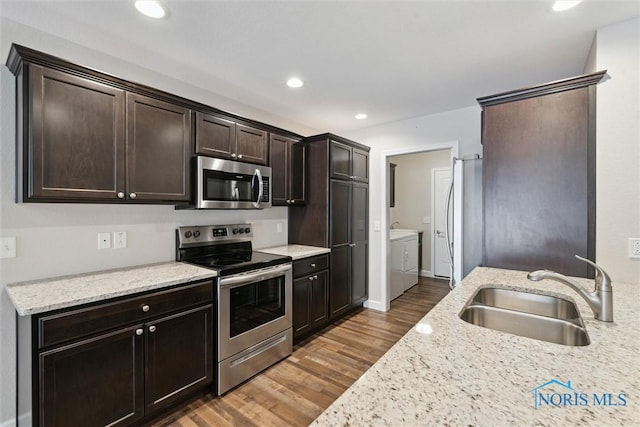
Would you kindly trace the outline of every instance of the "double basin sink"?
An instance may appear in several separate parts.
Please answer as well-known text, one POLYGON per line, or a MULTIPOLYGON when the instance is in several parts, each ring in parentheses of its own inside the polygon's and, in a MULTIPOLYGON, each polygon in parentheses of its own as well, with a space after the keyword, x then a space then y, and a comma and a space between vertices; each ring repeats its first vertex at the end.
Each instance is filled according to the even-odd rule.
POLYGON ((471 324, 512 334, 558 344, 572 346, 585 346, 591 343, 579 312, 574 302, 568 299, 550 295, 533 293, 496 287, 486 287, 478 290, 469 300, 460 314, 461 319, 471 324))

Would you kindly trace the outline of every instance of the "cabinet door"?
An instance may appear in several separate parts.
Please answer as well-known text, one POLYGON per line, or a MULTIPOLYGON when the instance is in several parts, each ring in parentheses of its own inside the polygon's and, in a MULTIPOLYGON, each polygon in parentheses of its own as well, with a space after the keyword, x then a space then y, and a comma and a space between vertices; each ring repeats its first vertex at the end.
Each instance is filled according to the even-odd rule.
POLYGON ((594 175, 593 154, 595 142, 590 140, 589 135, 590 88, 581 88, 485 107, 483 114, 483 136, 484 254, 483 266, 530 271, 541 269, 550 269, 569 276, 589 277, 588 265, 574 258, 573 253, 589 258, 594 255, 595 229, 593 222, 594 175))
POLYGON ((330 272, 331 276, 330 285, 330 317, 334 318, 339 316, 350 308, 351 301, 350 286, 351 277, 350 259, 351 251, 349 245, 345 245, 332 249, 331 254, 331 265, 330 272))
POLYGON ((125 92, 87 79, 29 64, 29 94, 21 101, 28 105, 26 121, 28 127, 24 136, 24 175, 23 197, 25 201, 43 199, 74 200, 117 200, 117 193, 124 190, 125 179, 124 160, 125 134, 125 92))
POLYGON ((235 152, 236 130, 236 123, 222 118, 207 114, 196 112, 195 117, 196 126, 195 145, 196 154, 214 157, 232 159, 231 154, 235 152))
POLYGON ((334 141, 330 141, 330 177, 336 179, 351 180, 352 149, 350 146, 334 141))
POLYGON ((267 156, 268 151, 267 132, 261 130, 238 124, 236 126, 236 150, 237 160, 258 164, 267 165, 268 161, 267 156))
POLYGON ((331 180, 330 211, 330 217, 331 239, 330 244, 332 248, 337 246, 346 245, 351 242, 351 193, 352 183, 338 180, 331 180))
POLYGON ((395 207, 395 182, 396 164, 390 163, 389 174, 389 178, 390 186, 389 190, 390 202, 389 206, 391 207, 395 207))
POLYGON ((270 165, 272 169, 271 184, 271 191, 272 205, 277 206, 287 206, 289 198, 289 139, 276 135, 270 135, 270 165))
POLYGON ((306 188, 307 184, 306 179, 306 152, 307 148, 305 144, 301 143, 293 143, 289 146, 290 152, 288 163, 290 169, 289 178, 289 198, 292 202, 291 204, 297 205, 306 203, 306 188))
POLYGON ((39 424, 45 426, 67 426, 128 425, 142 417, 144 409, 143 334, 141 324, 44 352, 39 357, 40 373, 39 396, 39 424))
POLYGON ((351 304, 355 306, 363 303, 367 299, 368 269, 368 259, 367 254, 368 244, 364 242, 353 243, 355 244, 351 248, 351 304))
POLYGON ((364 150, 353 148, 352 153, 352 179, 358 181, 364 182, 368 182, 369 173, 368 152, 364 150))
POLYGON ((145 403, 147 415, 152 412, 172 403, 189 393, 206 386, 212 382, 213 353, 212 349, 213 337, 212 305, 206 306, 183 312, 151 322, 145 325, 146 345, 146 372, 145 403))
POLYGON ((293 281, 293 296, 292 303, 293 313, 292 320, 294 337, 304 334, 310 329, 311 323, 310 309, 311 295, 311 280, 312 276, 304 276, 293 281))
POLYGON ((351 217, 351 242, 359 242, 368 240, 368 184, 352 183, 352 190, 351 217))
POLYGON ((127 195, 128 199, 145 200, 190 201, 190 163, 191 113, 189 109, 140 95, 127 93, 127 138, 126 145, 127 167, 127 195))
POLYGON ((311 294, 309 310, 309 315, 312 328, 313 327, 320 326, 328 320, 329 313, 328 308, 328 290, 329 276, 326 270, 313 275, 313 280, 310 281, 311 287, 311 294))

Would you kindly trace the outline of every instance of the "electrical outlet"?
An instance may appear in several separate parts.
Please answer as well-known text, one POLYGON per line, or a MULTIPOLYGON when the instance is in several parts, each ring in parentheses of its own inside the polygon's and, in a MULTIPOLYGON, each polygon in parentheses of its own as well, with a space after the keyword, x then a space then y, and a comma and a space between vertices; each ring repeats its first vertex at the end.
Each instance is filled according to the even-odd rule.
POLYGON ((111 233, 98 233, 98 249, 107 249, 111 248, 111 233))
POLYGON ((640 258, 640 238, 629 238, 628 241, 628 256, 631 258, 640 258))
POLYGON ((423 223, 426 224, 430 224, 431 222, 431 218, 427 216, 423 217, 423 223))
POLYGON ((113 235, 113 243, 114 241, 113 247, 117 249, 122 248, 126 248, 127 246, 127 232, 122 231, 120 232, 114 232, 113 235))

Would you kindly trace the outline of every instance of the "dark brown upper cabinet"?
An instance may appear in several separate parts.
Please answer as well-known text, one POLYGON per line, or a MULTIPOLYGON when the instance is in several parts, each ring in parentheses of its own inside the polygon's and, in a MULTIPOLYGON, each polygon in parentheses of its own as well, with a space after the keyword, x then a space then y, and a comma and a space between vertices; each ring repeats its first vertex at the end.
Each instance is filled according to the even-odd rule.
POLYGON ((297 140, 275 134, 271 134, 269 143, 270 151, 270 165, 272 169, 272 205, 287 206, 303 205, 306 201, 306 146, 297 140))
POLYGON ((126 197, 132 200, 175 201, 188 201, 190 197, 191 113, 189 109, 140 95, 127 93, 127 127, 126 156, 127 174, 126 197))
POLYGON ((596 84, 604 77, 605 71, 478 99, 483 108, 482 118, 484 226, 483 253, 483 266, 522 270, 551 269, 570 276, 594 277, 587 264, 574 258, 574 254, 595 260, 595 104, 596 84))
POLYGON ((18 200, 38 202, 106 202, 131 201, 161 203, 172 203, 188 202, 190 198, 191 113, 188 108, 130 92, 88 74, 76 73, 26 62, 16 70, 18 85, 18 200))
POLYGON ((330 154, 331 178, 338 179, 368 182, 369 175, 368 156, 368 151, 340 142, 333 140, 331 142, 330 154))
MULTIPOLYGON (((267 165, 269 160, 268 134, 273 133, 295 139, 301 136, 282 129, 245 118, 156 89, 132 82, 31 49, 13 44, 7 60, 7 67, 16 76, 17 96, 17 200, 32 202, 128 202, 182 204, 191 200, 191 157, 196 154, 267 165)), ((299 199, 300 187, 292 188, 295 201, 299 199)), ((297 147, 291 157, 301 155, 297 147)))
POLYGON ((214 115, 196 112, 196 127, 195 148, 196 154, 265 165, 268 163, 268 143, 266 131, 248 126, 214 115))
POLYGON ((24 144, 18 154, 24 161, 17 165, 22 169, 23 201, 82 199, 97 200, 117 200, 117 194, 125 189, 125 91, 98 82, 31 64, 20 78, 19 109, 19 141, 24 144))

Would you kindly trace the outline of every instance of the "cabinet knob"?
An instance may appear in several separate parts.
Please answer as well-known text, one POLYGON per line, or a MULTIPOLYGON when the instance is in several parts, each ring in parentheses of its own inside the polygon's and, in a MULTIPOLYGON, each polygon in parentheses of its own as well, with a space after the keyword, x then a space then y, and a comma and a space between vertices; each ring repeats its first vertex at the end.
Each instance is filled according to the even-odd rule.
POLYGON ((313 276, 309 276, 308 279, 309 281, 313 281, 314 279, 314 277, 313 276))
POLYGON ((232 153, 231 156, 231 157, 235 159, 236 157, 237 159, 237 157, 236 153, 232 153))
POLYGON ((289 204, 290 204, 291 200, 287 199, 286 198, 286 203, 289 204))
POLYGON ((356 179, 356 177, 357 176, 354 175, 350 176, 350 179, 356 179))
POLYGON ((316 264, 314 263, 310 263, 310 267, 313 268, 317 267, 316 266, 316 264))
POLYGON ((122 192, 118 192, 117 194, 117 198, 122 199, 126 198, 125 197, 125 194, 122 192))
POLYGON ((129 196, 131 199, 135 199, 137 196, 135 192, 133 192, 129 194, 129 196))
POLYGON ((317 280, 319 278, 317 277, 319 276, 315 275, 313 276, 314 280, 317 280))
POLYGON ((357 245, 354 243, 348 245, 351 247, 355 247, 357 245))
POLYGON ((289 203, 294 204, 295 202, 295 200, 293 199, 289 201, 291 202, 289 203))
POLYGON ((143 329, 141 328, 137 329, 136 328, 135 334, 139 336, 143 334, 143 329))
POLYGON ((149 326, 149 332, 153 333, 154 332, 156 331, 156 326, 149 326))
POLYGON ((238 159, 242 159, 243 157, 242 153, 241 155, 240 153, 237 157, 238 159))
POLYGON ((150 306, 145 304, 145 306, 144 304, 141 308, 143 312, 148 312, 150 310, 150 306))

